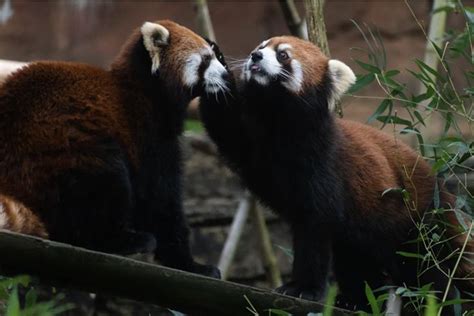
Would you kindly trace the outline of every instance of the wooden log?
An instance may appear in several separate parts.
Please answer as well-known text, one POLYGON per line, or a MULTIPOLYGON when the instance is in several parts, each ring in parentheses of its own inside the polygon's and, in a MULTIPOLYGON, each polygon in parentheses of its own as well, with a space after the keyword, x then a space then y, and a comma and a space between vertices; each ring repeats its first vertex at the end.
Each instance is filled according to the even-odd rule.
MULTIPOLYGON (((281 295, 260 289, 223 281, 113 255, 96 252, 60 243, 6 231, 0 231, 0 263, 2 275, 14 275, 20 273, 26 273, 37 277, 44 283, 57 286, 74 288, 90 292, 111 295, 159 305, 195 315, 249 315, 247 298, 257 311, 262 313, 271 308, 281 309, 297 315, 321 311, 322 305, 317 303, 281 295)), ((345 315, 342 310, 336 309, 334 315, 345 315)))

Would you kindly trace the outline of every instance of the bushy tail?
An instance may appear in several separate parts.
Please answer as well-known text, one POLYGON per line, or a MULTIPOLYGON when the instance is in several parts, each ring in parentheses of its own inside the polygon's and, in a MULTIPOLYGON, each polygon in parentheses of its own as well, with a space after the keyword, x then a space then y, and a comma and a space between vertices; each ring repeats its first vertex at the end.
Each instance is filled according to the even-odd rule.
POLYGON ((4 195, 0 195, 0 229, 10 230, 11 231, 40 237, 44 238, 48 238, 48 234, 44 225, 40 219, 28 208, 24 204, 4 195))

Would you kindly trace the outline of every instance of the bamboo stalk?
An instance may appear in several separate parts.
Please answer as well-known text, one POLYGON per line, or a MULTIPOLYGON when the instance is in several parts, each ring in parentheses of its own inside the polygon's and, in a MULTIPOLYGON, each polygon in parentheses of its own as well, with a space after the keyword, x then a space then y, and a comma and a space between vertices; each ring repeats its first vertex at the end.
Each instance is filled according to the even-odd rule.
POLYGON ((308 39, 313 43, 319 47, 326 56, 330 57, 330 52, 327 37, 323 11, 324 5, 324 0, 305 0, 306 17, 308 32, 308 39))
MULTIPOLYGON (((448 5, 448 0, 434 0, 432 10, 431 21, 430 21, 424 58, 424 63, 436 71, 438 70, 440 58, 434 46, 443 47, 443 36, 445 32, 447 16, 447 12, 442 10, 436 12, 437 9, 444 7, 448 5)), ((432 140, 441 134, 443 125, 441 117, 438 115, 433 115, 426 123, 426 127, 421 126, 420 128, 422 133, 424 132, 429 140, 432 140)), ((429 102, 429 100, 423 100, 417 107, 420 109, 426 109, 429 102)), ((417 89, 419 95, 425 92, 425 87, 421 81, 420 81, 417 89)), ((436 83, 436 76, 430 73, 426 74, 436 83)), ((416 143, 416 137, 412 135, 412 142, 416 143)))
MULTIPOLYGON (((296 315, 301 315, 322 310, 321 304, 281 295, 264 290, 210 278, 118 256, 96 252, 64 244, 0 230, 0 263, 3 275, 13 275, 24 273, 39 277, 41 283, 62 287, 67 287, 97 293, 117 296, 154 304, 197 315, 249 315, 247 299, 251 302, 256 311, 264 315, 269 308, 278 308, 296 315)), ((336 310, 335 315, 345 315, 341 310, 336 310)))
POLYGON ((295 4, 293 0, 279 0, 279 3, 286 22, 291 34, 300 38, 308 40, 308 35, 305 26, 305 21, 301 19, 295 4))
MULTIPOLYGON (((313 43, 320 48, 323 53, 328 57, 330 57, 330 51, 327 36, 325 23, 323 10, 324 8, 324 0, 305 0, 306 18, 307 23, 308 39, 313 43)), ((336 102, 336 113, 341 117, 343 117, 343 111, 340 102, 336 102)))
POLYGON ((247 220, 251 205, 250 199, 251 199, 250 195, 247 192, 244 197, 240 201, 238 209, 234 218, 226 241, 219 260, 218 266, 221 272, 222 279, 227 279, 231 264, 235 256, 236 250, 242 234, 245 225, 247 220))
POLYGON ((270 281, 271 287, 275 288, 280 287, 282 283, 281 274, 279 269, 277 260, 272 247, 269 231, 266 223, 262 208, 258 206, 254 198, 252 198, 252 204, 251 208, 254 218, 256 228, 259 238, 262 251, 263 260, 264 266, 265 271, 267 275, 267 279, 270 281))
POLYGON ((196 0, 197 17, 197 21, 200 34, 205 37, 213 41, 216 41, 216 38, 211 19, 208 7, 207 2, 206 0, 196 0))
MULTIPOLYGON (((442 47, 443 43, 443 38, 446 26, 447 15, 446 11, 441 11, 435 12, 439 9, 448 5, 448 0, 434 0, 433 5, 433 11, 429 27, 428 36, 429 40, 427 41, 425 53, 424 58, 424 63, 436 70, 437 70, 439 62, 439 57, 433 43, 438 47, 442 47)), ((436 77, 430 73, 428 75, 436 82, 436 77)), ((420 91, 424 86, 420 84, 420 91)))

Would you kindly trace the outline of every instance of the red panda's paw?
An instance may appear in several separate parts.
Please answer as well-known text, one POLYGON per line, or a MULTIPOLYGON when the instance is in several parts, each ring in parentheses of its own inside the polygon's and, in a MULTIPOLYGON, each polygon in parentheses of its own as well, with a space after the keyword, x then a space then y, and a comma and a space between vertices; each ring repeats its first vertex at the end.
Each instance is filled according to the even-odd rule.
POLYGON ((273 290, 276 292, 283 295, 286 295, 312 301, 321 301, 325 296, 325 289, 321 289, 321 286, 313 287, 301 284, 295 281, 291 281, 273 290))
POLYGON ((212 265, 205 265, 197 263, 194 263, 193 266, 190 271, 191 272, 209 277, 217 279, 221 279, 221 275, 220 270, 216 267, 212 265))

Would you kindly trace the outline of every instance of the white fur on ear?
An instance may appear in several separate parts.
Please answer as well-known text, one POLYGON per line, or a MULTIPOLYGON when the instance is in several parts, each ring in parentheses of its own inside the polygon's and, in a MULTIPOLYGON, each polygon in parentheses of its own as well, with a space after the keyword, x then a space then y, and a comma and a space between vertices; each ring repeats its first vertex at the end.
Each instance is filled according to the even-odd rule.
POLYGON ((152 68, 151 70, 153 74, 159 69, 160 63, 160 53, 161 47, 166 46, 169 40, 169 32, 166 28, 159 24, 150 22, 146 22, 141 26, 141 31, 145 48, 147 49, 150 55, 152 62, 152 68))
POLYGON ((329 74, 332 80, 332 89, 331 94, 328 105, 331 111, 334 110, 337 101, 341 98, 342 94, 346 92, 356 80, 356 77, 350 67, 349 67, 344 63, 338 60, 332 59, 328 63, 329 74))

